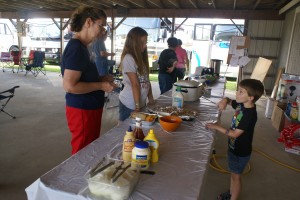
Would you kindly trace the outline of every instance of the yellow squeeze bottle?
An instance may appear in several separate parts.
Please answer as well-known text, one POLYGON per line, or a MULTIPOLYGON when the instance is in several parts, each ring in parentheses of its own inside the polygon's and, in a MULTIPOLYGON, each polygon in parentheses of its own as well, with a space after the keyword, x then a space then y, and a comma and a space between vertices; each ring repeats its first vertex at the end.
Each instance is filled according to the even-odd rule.
POLYGON ((132 156, 132 150, 134 147, 135 142, 135 138, 133 134, 133 132, 131 128, 131 126, 130 125, 127 131, 126 130, 126 135, 124 137, 122 152, 122 156, 123 160, 127 162, 131 162, 132 156))
POLYGON ((148 134, 144 139, 145 142, 146 140, 149 144, 150 149, 151 153, 151 162, 154 163, 158 162, 159 156, 158 151, 159 145, 159 141, 154 133, 153 129, 149 129, 151 130, 148 132, 148 134))

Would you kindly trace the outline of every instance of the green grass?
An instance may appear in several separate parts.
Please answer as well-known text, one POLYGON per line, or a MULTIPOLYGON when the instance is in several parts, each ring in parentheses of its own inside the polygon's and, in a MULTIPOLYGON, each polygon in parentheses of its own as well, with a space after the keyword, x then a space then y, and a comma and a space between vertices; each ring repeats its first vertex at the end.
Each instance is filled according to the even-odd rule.
MULTIPOLYGON (((226 88, 227 90, 236 91, 237 87, 237 82, 234 80, 227 80, 226 84, 226 88)), ((60 66, 56 65, 47 65, 46 63, 45 67, 46 71, 55 72, 60 73, 60 66)), ((149 74, 150 81, 153 81, 158 82, 158 73, 156 72, 149 74)), ((17 66, 14 67, 17 68, 17 66)))
POLYGON ((227 81, 226 84, 226 88, 227 90, 236 91, 237 87, 237 82, 235 81, 227 81))
POLYGON ((45 65, 45 70, 48 71, 52 72, 56 72, 60 73, 60 66, 54 65, 45 65))
POLYGON ((158 82, 158 74, 150 74, 149 77, 150 81, 154 81, 158 82))

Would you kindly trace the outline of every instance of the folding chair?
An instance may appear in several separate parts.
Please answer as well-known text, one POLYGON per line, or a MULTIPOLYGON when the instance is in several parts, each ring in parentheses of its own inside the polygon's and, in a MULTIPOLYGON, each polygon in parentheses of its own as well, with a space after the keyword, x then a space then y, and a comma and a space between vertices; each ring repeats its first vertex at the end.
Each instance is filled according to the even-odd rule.
MULTIPOLYGON (((11 56, 10 52, 1 52, 1 55, 0 60, 3 72, 5 71, 4 69, 5 67, 12 68, 14 65, 13 60, 11 56)), ((14 72, 13 68, 12 71, 14 72)))
MULTIPOLYGON (((14 65, 18 65, 19 67, 20 63, 20 60, 22 51, 11 51, 11 54, 14 65)), ((14 69, 13 67, 13 71, 14 73, 14 69)))
POLYGON ((14 119, 17 118, 4 110, 4 109, 10 100, 10 99, 14 97, 14 93, 16 88, 19 88, 19 86, 14 86, 14 87, 8 90, 1 92, 0 93, 0 103, 1 107, 0 111, 8 115, 14 119))
POLYGON ((30 50, 29 57, 22 57, 21 55, 20 62, 17 73, 21 70, 19 69, 21 69, 23 73, 23 68, 24 70, 25 65, 32 64, 34 56, 34 52, 37 50, 30 50))
POLYGON ((46 72, 44 67, 45 53, 46 52, 39 51, 35 51, 34 53, 33 60, 31 64, 26 64, 25 66, 26 72, 25 77, 29 71, 30 72, 36 77, 39 73, 40 72, 46 75, 46 72))

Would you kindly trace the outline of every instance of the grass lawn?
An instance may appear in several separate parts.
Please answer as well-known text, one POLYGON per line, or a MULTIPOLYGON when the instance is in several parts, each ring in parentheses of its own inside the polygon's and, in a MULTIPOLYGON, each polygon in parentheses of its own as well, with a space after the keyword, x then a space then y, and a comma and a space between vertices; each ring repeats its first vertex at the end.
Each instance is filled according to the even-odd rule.
POLYGON ((237 82, 235 81, 226 81, 226 89, 232 91, 236 91, 237 87, 237 82))

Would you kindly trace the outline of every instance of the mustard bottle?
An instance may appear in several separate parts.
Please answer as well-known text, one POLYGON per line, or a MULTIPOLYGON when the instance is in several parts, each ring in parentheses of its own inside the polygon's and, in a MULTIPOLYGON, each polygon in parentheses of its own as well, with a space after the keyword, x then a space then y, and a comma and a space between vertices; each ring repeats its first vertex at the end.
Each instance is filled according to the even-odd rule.
POLYGON ((132 150, 134 147, 135 142, 135 138, 133 132, 131 128, 131 126, 130 125, 127 131, 126 130, 126 135, 124 136, 122 152, 122 157, 125 162, 131 162, 132 156, 132 150))
POLYGON ((145 142, 146 140, 149 144, 149 146, 151 153, 151 162, 154 163, 158 162, 159 158, 158 150, 159 146, 159 141, 154 133, 153 129, 150 129, 147 136, 144 139, 145 142))

